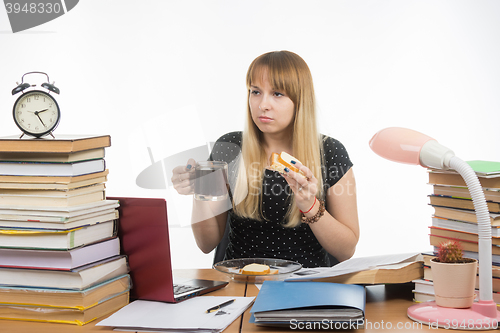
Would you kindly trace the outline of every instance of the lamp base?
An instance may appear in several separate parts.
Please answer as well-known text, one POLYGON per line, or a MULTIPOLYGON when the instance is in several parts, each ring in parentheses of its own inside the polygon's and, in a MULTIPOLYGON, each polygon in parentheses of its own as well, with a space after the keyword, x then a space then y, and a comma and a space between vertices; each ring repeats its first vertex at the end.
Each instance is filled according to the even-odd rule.
POLYGON ((457 309, 459 308, 447 308, 436 305, 436 302, 432 301, 414 305, 408 308, 407 313, 408 317, 413 320, 435 328, 441 327, 447 329, 470 330, 483 330, 498 329, 500 320, 500 313, 497 309, 497 305, 492 301, 482 301, 476 302, 469 308, 457 309))

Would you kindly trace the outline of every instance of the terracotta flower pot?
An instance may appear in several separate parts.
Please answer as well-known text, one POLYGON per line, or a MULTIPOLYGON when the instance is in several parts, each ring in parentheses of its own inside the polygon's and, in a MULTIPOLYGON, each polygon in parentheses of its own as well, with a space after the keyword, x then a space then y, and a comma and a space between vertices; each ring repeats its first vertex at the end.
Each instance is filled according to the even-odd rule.
POLYGON ((441 263, 435 258, 431 260, 431 266, 435 295, 436 304, 443 307, 458 308, 466 308, 471 307, 475 298, 475 285, 477 270, 477 260, 473 259, 469 262, 461 263, 441 263))

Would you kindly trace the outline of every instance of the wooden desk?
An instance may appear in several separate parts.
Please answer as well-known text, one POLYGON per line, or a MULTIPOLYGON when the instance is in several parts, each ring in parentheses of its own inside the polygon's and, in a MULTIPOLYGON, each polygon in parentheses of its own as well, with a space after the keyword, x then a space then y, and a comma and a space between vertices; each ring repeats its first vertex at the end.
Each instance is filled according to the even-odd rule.
MULTIPOLYGON (((407 317, 407 308, 415 304, 412 300, 413 295, 412 291, 414 287, 413 283, 398 285, 375 285, 366 287, 365 328, 354 331, 357 332, 423 332, 452 332, 457 330, 448 330, 432 328, 426 325, 415 322, 407 317)), ((249 310, 243 315, 242 328, 242 332, 248 333, 253 332, 267 333, 288 331, 291 332, 298 330, 284 329, 276 330, 278 329, 259 326, 249 323, 250 315, 249 310)), ((259 290, 255 285, 248 285, 246 296, 256 296, 259 290)), ((483 332, 496 332, 495 329, 490 331, 480 331, 483 332)), ((309 330, 306 332, 322 332, 309 330)))
MULTIPOLYGON (((364 329, 356 330, 356 332, 429 332, 450 331, 441 329, 434 329, 422 324, 416 323, 408 318, 406 314, 407 308, 413 304, 412 299, 413 284, 403 285, 382 285, 366 287, 367 302, 365 311, 366 323, 364 329)), ((0 320, 0 332, 18 333, 62 333, 112 332, 112 328, 104 327, 96 327, 95 325, 99 320, 80 327, 72 325, 15 321, 0 320)), ((250 317, 250 310, 247 310, 242 317, 231 324, 223 333, 236 333, 259 332, 263 333, 280 332, 289 332, 298 331, 285 328, 279 329, 257 326, 248 322, 250 317)), ((259 290, 255 285, 232 281, 228 286, 209 294, 219 296, 257 296, 259 290)), ((192 270, 174 270, 175 278, 185 279, 196 278, 231 281, 227 275, 211 269, 194 269, 192 270)))

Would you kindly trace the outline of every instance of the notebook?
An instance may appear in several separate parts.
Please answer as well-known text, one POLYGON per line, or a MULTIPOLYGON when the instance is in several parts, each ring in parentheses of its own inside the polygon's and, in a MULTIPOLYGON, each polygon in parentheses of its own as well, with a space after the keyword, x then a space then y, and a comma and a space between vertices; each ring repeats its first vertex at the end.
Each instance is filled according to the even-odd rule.
POLYGON ((119 209, 118 235, 121 245, 121 253, 127 255, 132 282, 131 299, 136 299, 158 301, 174 303, 222 288, 229 283, 225 281, 217 281, 194 279, 178 284, 173 284, 166 200, 161 198, 107 197, 111 200, 119 200, 120 205, 119 209))

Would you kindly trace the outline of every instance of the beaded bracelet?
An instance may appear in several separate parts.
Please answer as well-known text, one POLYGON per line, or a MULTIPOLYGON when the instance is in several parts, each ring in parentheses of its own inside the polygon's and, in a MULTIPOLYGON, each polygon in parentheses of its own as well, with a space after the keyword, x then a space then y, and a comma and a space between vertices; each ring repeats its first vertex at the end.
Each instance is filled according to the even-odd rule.
POLYGON ((307 217, 304 215, 302 215, 301 220, 301 222, 307 224, 311 224, 316 222, 323 216, 326 209, 325 208, 324 201, 319 199, 320 205, 318 212, 315 215, 311 217, 307 217))

